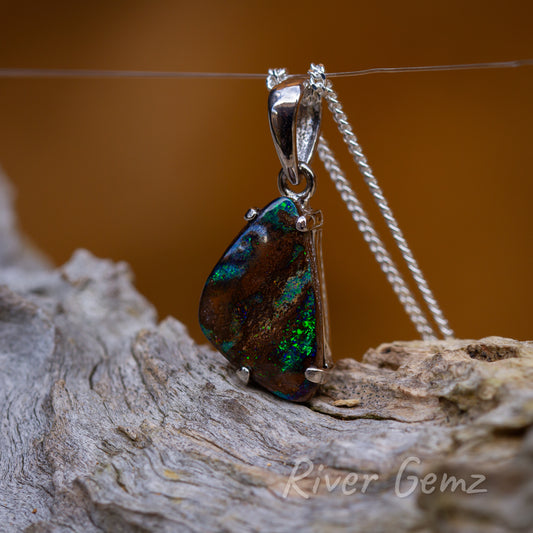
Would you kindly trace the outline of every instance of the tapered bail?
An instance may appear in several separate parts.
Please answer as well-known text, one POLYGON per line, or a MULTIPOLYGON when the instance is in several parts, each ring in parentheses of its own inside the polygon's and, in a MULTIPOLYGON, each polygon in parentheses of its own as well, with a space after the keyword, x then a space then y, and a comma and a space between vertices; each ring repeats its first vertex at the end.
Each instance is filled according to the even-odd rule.
POLYGON ((318 139, 321 115, 321 97, 308 86, 307 78, 301 77, 292 77, 275 86, 270 92, 268 102, 270 127, 276 150, 286 177, 291 184, 298 185, 300 181, 299 163, 309 164, 315 150, 318 139))

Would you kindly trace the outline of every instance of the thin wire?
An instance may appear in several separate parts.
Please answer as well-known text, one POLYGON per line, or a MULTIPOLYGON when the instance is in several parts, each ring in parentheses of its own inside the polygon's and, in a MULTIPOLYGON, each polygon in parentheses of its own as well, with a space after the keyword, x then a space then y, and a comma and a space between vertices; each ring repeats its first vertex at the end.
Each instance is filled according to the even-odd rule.
POLYGON ((201 79, 205 78, 216 79, 259 79, 264 80, 266 74, 256 73, 228 73, 204 72, 151 71, 117 70, 96 70, 64 69, 37 69, 15 68, 0 68, 0 78, 140 78, 181 79, 185 78, 192 79, 201 79))
POLYGON ((392 73, 419 72, 447 71, 493 69, 516 68, 526 66, 533 66, 533 59, 524 59, 511 61, 478 63, 447 65, 421 66, 393 67, 378 67, 355 71, 340 72, 329 74, 328 72, 328 77, 351 77, 375 74, 392 73))
MULTIPOLYGON (((182 79, 253 79, 264 80, 267 75, 266 73, 240 73, 216 72, 151 71, 123 70, 96 70, 62 69, 5 68, 0 68, 0 78, 93 78, 182 79)), ((511 61, 440 65, 395 67, 379 67, 360 70, 328 73, 328 77, 353 77, 378 74, 447 71, 516 68, 528 66, 533 66, 533 59, 525 59, 511 61)))

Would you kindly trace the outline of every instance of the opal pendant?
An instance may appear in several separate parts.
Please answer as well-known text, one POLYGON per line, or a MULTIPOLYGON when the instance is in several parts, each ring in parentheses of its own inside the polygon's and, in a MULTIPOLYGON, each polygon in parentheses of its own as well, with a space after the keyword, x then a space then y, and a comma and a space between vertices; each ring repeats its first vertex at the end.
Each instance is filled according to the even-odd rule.
POLYGON ((245 217, 249 222, 226 251, 209 276, 201 297, 199 315, 200 326, 206 337, 236 368, 237 377, 246 383, 250 380, 279 396, 291 401, 304 402, 311 398, 325 378, 329 360, 327 308, 321 256, 321 213, 310 208, 309 200, 315 190, 315 177, 309 165, 317 143, 321 112, 320 97, 302 77, 282 81, 269 92, 269 120, 273 139, 282 167, 278 177, 278 186, 282 195, 261 210, 250 209, 245 217), (290 186, 299 184, 305 177, 305 188, 300 192, 293 191, 290 186))
POLYGON ((252 212, 253 219, 246 226, 226 251, 208 278, 201 297, 199 315, 200 325, 206 337, 243 375, 282 398, 298 402, 306 402, 318 389, 316 373, 324 368, 329 352, 327 340, 328 333, 320 254, 320 212, 304 213, 297 201, 287 197, 280 197, 261 210, 252 212))

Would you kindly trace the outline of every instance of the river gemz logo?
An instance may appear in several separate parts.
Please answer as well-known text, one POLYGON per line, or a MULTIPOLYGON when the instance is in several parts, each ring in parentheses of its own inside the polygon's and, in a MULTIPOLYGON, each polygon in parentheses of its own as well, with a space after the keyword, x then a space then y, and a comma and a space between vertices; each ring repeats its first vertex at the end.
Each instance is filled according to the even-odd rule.
MULTIPOLYGON (((363 494, 372 490, 372 486, 379 482, 381 477, 376 473, 367 473, 350 472, 340 475, 332 475, 324 471, 325 467, 321 464, 315 465, 307 456, 297 459, 282 493, 284 497, 296 495, 306 499, 323 491, 329 492, 338 491, 347 496, 357 493, 363 494)), ((403 461, 395 477, 394 484, 395 495, 400 498, 407 498, 419 488, 422 493, 429 494, 436 492, 454 492, 459 491, 468 494, 475 494, 486 493, 487 489, 482 486, 487 477, 482 474, 470 474, 468 478, 455 477, 444 472, 439 474, 430 472, 421 476, 411 473, 409 469, 422 463, 418 457, 410 456, 403 461)))

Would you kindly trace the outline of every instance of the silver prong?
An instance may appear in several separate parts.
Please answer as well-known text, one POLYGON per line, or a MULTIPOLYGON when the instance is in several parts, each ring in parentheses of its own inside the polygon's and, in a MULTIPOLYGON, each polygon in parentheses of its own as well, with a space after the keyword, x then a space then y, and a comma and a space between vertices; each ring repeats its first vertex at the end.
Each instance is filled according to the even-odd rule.
POLYGON ((244 216, 245 220, 250 221, 254 220, 258 215, 258 210, 255 208, 250 208, 245 214, 244 216))
POLYGON ((322 214, 319 210, 311 213, 306 213, 298 217, 295 224, 296 229, 301 232, 307 232, 312 230, 317 229, 322 226, 323 222, 322 214))
POLYGON ((324 383, 327 379, 327 372, 325 369, 321 369, 314 367, 308 367, 305 372, 305 378, 311 382, 320 384, 324 383))
POLYGON ((238 378, 243 384, 247 385, 249 381, 250 377, 250 370, 246 367, 243 366, 235 372, 238 378))
POLYGON ((306 216, 302 215, 301 217, 300 215, 296 221, 296 229, 301 232, 305 232, 308 231, 308 221, 306 216))

